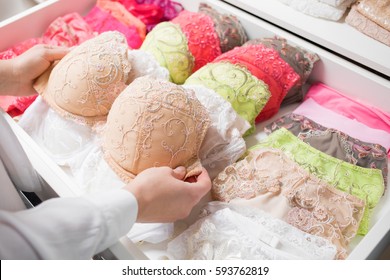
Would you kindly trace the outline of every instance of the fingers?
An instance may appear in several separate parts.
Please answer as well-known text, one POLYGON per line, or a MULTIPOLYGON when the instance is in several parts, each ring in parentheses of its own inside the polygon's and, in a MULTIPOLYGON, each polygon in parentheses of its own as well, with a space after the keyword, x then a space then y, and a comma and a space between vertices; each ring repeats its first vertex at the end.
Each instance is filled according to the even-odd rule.
POLYGON ((174 169, 173 169, 172 173, 175 178, 181 180, 183 180, 186 174, 186 168, 183 166, 179 166, 174 169))
POLYGON ((44 55, 43 55, 45 59, 51 62, 62 59, 70 50, 66 47, 58 47, 45 45, 44 47, 45 49, 44 55))
POLYGON ((191 186, 193 186, 193 190, 199 194, 201 196, 205 195, 211 188, 212 183, 208 173, 205 168, 203 168, 202 173, 197 176, 197 181, 194 183, 190 183, 191 186))

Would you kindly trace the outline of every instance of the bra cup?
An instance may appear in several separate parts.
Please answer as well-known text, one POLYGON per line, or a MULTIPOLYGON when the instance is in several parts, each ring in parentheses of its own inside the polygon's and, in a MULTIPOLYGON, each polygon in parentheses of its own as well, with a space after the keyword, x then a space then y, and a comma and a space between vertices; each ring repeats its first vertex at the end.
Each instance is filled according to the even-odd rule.
POLYGON ((53 69, 49 77, 48 84, 42 95, 44 99, 52 108, 63 116, 90 125, 105 119, 110 109, 112 104, 121 91, 126 87, 131 66, 128 57, 128 48, 125 37, 120 32, 105 32, 96 37, 85 42, 68 53, 53 69))
POLYGON ((106 161, 125 183, 142 171, 150 167, 167 166, 174 168, 181 165, 187 167, 187 176, 198 175, 201 171, 201 166, 198 157, 198 152, 210 122, 207 111, 196 98, 193 91, 163 80, 155 80, 145 77, 135 79, 116 99, 108 115, 106 127, 103 132, 103 141, 102 145, 106 161))

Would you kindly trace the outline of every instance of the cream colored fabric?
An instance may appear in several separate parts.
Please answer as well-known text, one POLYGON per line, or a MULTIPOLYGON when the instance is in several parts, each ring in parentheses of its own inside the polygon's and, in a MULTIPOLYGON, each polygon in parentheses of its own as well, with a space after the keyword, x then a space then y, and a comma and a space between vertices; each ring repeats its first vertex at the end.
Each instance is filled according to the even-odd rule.
POLYGON ((248 122, 236 113, 231 104, 213 90, 200 85, 185 85, 182 87, 194 90, 196 97, 207 110, 211 121, 210 125, 200 148, 199 155, 202 164, 207 170, 211 179, 215 178, 224 168, 238 160, 246 152, 246 143, 242 136, 251 126, 248 122))
POLYGON ((128 57, 128 46, 126 42, 126 38, 119 32, 105 32, 96 37, 89 40, 76 47, 61 60, 53 69, 48 80, 47 86, 42 95, 44 99, 50 106, 64 117, 69 119, 73 119, 84 124, 92 125, 99 121, 105 120, 113 102, 118 95, 126 86, 129 82, 128 80, 131 67, 128 57))
POLYGON ((103 141, 102 145, 106 160, 111 167, 120 177, 123 181, 128 182, 137 174, 150 167, 165 166, 176 167, 180 165, 187 167, 187 177, 198 175, 201 171, 201 165, 198 156, 198 152, 210 123, 207 111, 196 98, 193 91, 163 80, 156 80, 145 77, 141 77, 133 81, 116 99, 108 115, 106 126, 103 132, 103 141))
POLYGON ((263 148, 250 152, 244 159, 228 167, 213 180, 212 194, 214 199, 228 202, 255 206, 270 213, 275 217, 280 218, 306 232, 326 238, 336 245, 338 250, 337 258, 344 259, 347 255, 349 241, 356 235, 364 210, 365 202, 356 197, 338 190, 315 177, 290 159, 280 150, 268 148, 263 148))

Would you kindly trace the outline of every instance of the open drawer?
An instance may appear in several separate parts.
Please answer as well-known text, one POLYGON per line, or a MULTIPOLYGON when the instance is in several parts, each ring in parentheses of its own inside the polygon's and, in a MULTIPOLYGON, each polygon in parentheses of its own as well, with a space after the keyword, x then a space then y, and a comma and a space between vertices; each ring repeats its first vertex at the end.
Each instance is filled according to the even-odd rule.
MULTIPOLYGON (((301 46, 319 55, 320 61, 316 64, 308 83, 321 82, 339 91, 384 110, 390 113, 390 80, 384 75, 380 75, 344 58, 347 54, 337 55, 337 49, 329 52, 328 47, 323 48, 266 21, 222 1, 214 0, 195 1, 183 0, 181 2, 186 9, 196 11, 199 3, 205 2, 222 12, 236 15, 240 20, 250 38, 268 37, 276 35, 283 37, 295 45, 301 46)), ((35 36, 40 36, 45 27, 57 17, 70 12, 78 12, 84 15, 96 2, 92 0, 73 0, 63 1, 49 0, 0 23, 0 37, 8 39, 0 41, 0 50, 4 50, 13 44, 35 36)), ((66 171, 55 164, 14 120, 7 116, 8 121, 19 139, 33 165, 51 187, 38 194, 43 200, 55 196, 76 196, 80 194, 76 184, 66 171)), ((355 237, 350 247, 349 259, 365 259, 376 258, 390 241, 390 196, 388 191, 375 208, 369 233, 363 237, 355 237)), ((165 249, 163 244, 158 246, 153 246, 145 244, 134 244, 127 237, 123 237, 116 245, 110 248, 111 253, 117 258, 124 259, 157 258, 162 255, 165 249)), ((264 136, 263 127, 290 110, 294 106, 282 107, 277 116, 263 123, 257 125, 255 134, 247 138, 247 148, 253 145, 264 136)), ((386 75, 390 69, 386 69, 386 75)))

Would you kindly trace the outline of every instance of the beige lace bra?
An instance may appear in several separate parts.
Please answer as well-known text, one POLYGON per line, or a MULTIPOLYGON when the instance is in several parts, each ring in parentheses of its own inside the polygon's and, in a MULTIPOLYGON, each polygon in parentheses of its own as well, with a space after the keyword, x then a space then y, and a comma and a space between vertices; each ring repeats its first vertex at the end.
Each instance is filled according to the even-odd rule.
POLYGON ((201 173, 201 165, 198 156, 198 152, 210 123, 207 111, 198 100, 193 91, 164 80, 157 80, 146 77, 140 77, 133 81, 115 100, 107 118, 107 122, 102 135, 102 146, 106 160, 111 167, 120 177, 123 181, 128 182, 137 174, 150 167, 165 166, 176 167, 180 165, 187 167, 187 178, 201 173))
MULTIPOLYGON (((99 121, 104 121, 109 111, 114 100, 129 82, 129 74, 131 67, 128 57, 128 47, 125 36, 118 32, 105 32, 96 37, 84 42, 69 53, 54 67, 48 78, 47 85, 42 94, 43 98, 49 105, 52 108, 66 118, 75 120, 88 125, 92 125, 99 121)), ((41 77, 41 85, 36 85, 39 91, 45 84, 45 77, 41 77)))

